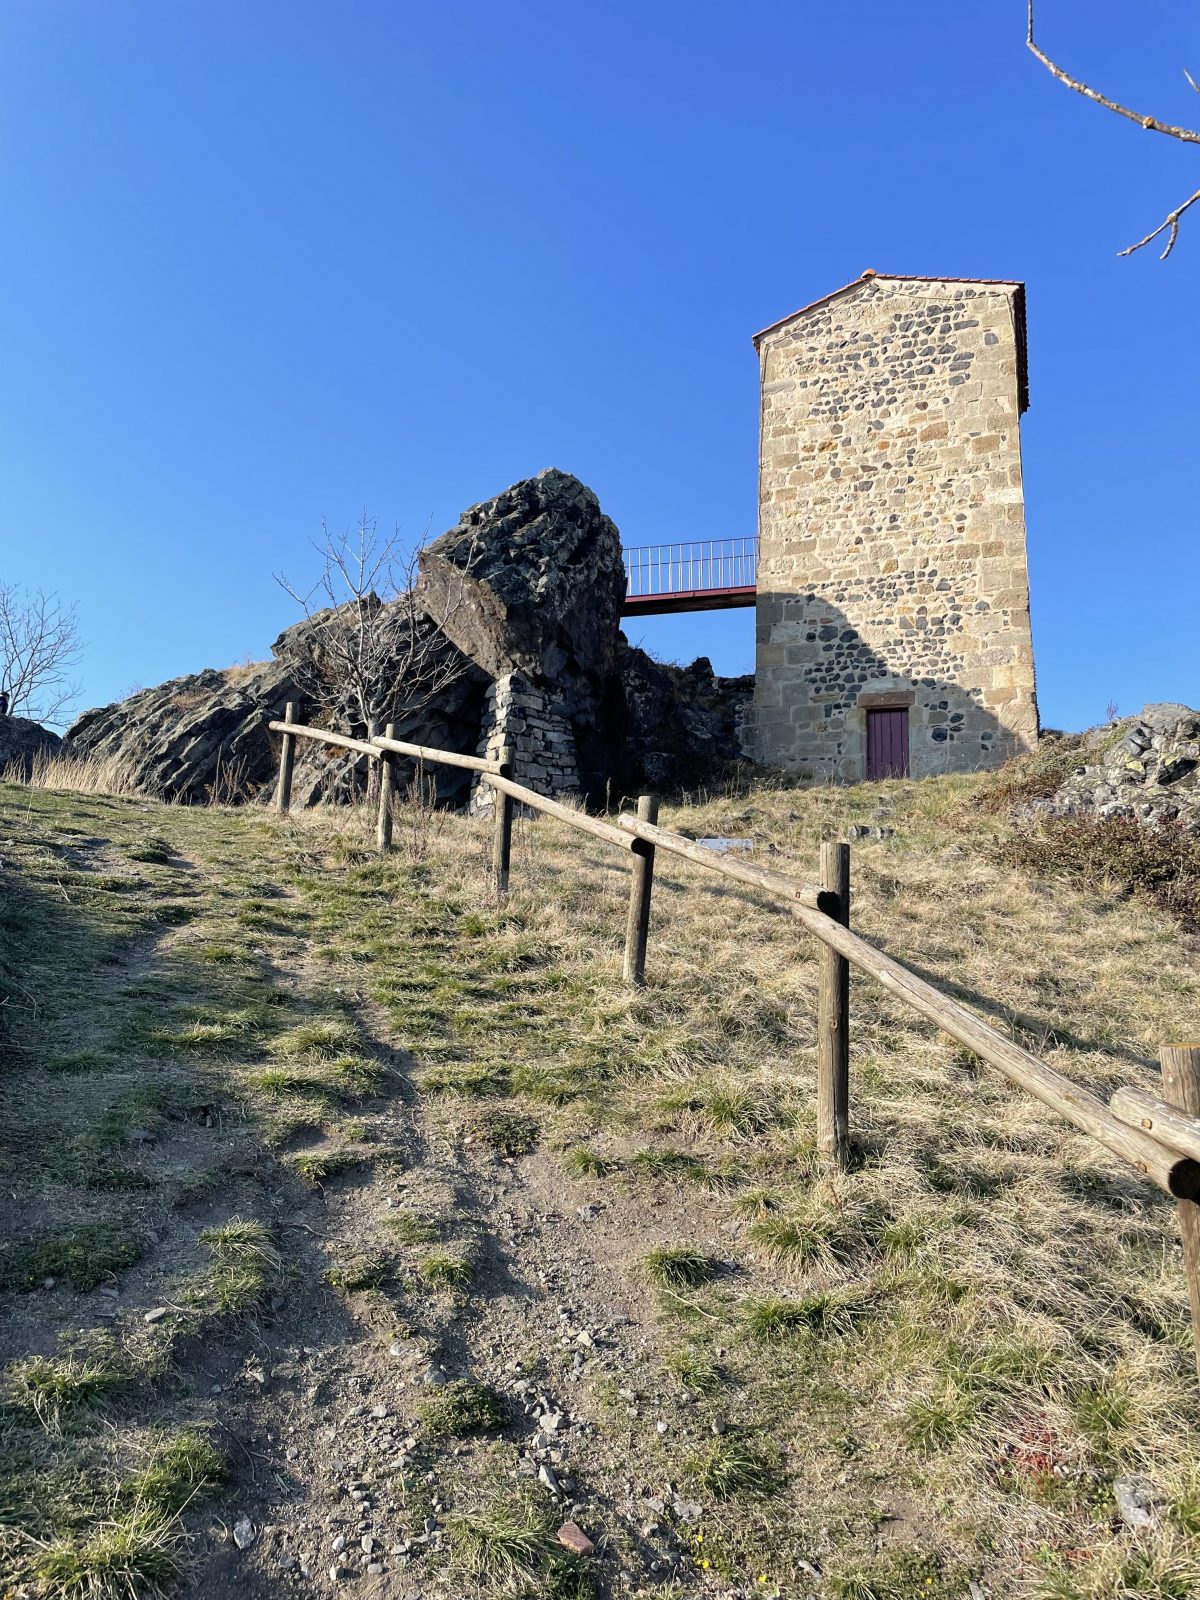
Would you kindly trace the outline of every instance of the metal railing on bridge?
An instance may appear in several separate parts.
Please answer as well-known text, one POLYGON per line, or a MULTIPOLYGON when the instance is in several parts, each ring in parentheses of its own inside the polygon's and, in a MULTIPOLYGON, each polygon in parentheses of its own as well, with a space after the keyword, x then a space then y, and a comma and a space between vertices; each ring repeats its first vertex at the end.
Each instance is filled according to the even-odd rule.
POLYGON ((758 543, 756 536, 625 548, 624 555, 627 580, 625 612, 646 613, 728 608, 752 605, 755 601, 758 543))

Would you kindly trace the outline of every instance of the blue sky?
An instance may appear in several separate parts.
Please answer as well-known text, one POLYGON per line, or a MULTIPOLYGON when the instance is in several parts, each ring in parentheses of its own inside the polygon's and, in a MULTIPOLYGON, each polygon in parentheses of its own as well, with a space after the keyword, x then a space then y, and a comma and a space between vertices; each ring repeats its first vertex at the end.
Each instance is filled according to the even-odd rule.
MULTIPOLYGON (((1200 184, 1195 150, 1139 130, 1058 87, 1025 51, 1022 0, 856 1, 850 6, 760 3, 375 3, 371 0, 4 0, 0 24, 0 574, 78 599, 85 640, 82 706, 198 668, 260 656, 296 612, 271 573, 306 576, 322 517, 345 526, 366 507, 413 538, 451 526, 463 508, 550 464, 592 485, 629 544, 754 531, 758 375, 750 334, 871 267, 884 272, 1024 278, 1028 284, 1032 405, 1023 432, 1036 651, 1043 722, 1077 728, 1153 698, 1200 700, 1196 631, 1199 214, 1168 260, 1115 257, 1200 184)), ((1200 76, 1200 16, 1175 0, 1041 0, 1040 38, 1081 76, 1168 120, 1200 123, 1182 68, 1200 76)), ((752 612, 641 622, 634 639, 668 659, 707 653, 724 672, 752 668, 752 612)))

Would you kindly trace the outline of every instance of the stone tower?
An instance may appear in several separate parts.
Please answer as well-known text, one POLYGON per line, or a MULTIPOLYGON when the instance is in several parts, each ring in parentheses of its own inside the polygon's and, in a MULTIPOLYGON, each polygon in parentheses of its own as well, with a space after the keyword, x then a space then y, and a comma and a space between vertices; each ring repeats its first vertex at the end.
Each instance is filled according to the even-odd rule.
POLYGON ((1024 285, 1011 282, 891 277, 871 272, 756 335, 761 371, 761 405, 756 694, 748 732, 755 758, 823 780, 850 781, 908 773, 915 776, 992 766, 1037 742, 1037 726, 1018 420, 1027 405, 1024 285))

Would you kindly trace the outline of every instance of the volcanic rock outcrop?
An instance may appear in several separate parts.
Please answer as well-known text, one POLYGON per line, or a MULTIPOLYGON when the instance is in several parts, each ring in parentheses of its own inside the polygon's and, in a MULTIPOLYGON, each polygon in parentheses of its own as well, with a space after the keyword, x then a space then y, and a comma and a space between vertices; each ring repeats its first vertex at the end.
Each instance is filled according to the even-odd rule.
POLYGON ((614 756, 606 725, 611 718, 606 704, 625 585, 619 532, 590 490, 572 476, 550 469, 465 512, 458 525, 422 552, 417 596, 445 633, 494 679, 485 711, 480 751, 489 756, 510 748, 517 778, 548 794, 581 791, 590 799, 599 799, 614 774, 614 756))
POLYGON ((1084 751, 1080 765, 1052 797, 1034 802, 1030 809, 1043 815, 1133 818, 1149 825, 1175 824, 1191 831, 1200 831, 1200 712, 1181 704, 1163 703, 1146 705, 1139 716, 1124 722, 1115 731, 1101 730, 1087 737, 1093 748, 1084 751))
MULTIPOLYGON (((661 666, 626 644, 619 628, 625 580, 619 534, 591 491, 571 475, 550 469, 465 512, 459 523, 423 552, 413 601, 396 608, 394 681, 383 720, 395 722, 400 739, 461 752, 513 750, 516 777, 544 793, 579 792, 588 798, 706 781, 739 756, 738 723, 752 680, 719 680, 704 659, 687 669, 661 666), (422 672, 413 673, 410 629, 421 641, 422 672)), ((69 750, 119 760, 132 781, 147 792, 195 803, 253 798, 270 791, 278 747, 266 728, 290 700, 302 703, 301 720, 362 738, 367 732, 347 688, 322 677, 322 631, 334 612, 295 623, 275 640, 271 662, 182 677, 80 717, 67 735, 69 750)), ((293 803, 346 800, 363 789, 367 759, 310 741, 298 743, 293 803)), ((463 803, 469 798, 470 774, 439 766, 428 771, 441 803, 463 803)), ((412 770, 401 763, 397 782, 407 784, 412 770)))

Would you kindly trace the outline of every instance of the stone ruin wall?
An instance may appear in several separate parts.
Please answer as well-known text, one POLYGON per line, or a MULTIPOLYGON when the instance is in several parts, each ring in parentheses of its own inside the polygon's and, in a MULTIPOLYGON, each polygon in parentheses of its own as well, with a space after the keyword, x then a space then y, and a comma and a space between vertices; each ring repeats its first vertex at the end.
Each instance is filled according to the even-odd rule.
MULTIPOLYGON (((477 754, 487 760, 496 760, 506 746, 512 753, 512 776, 516 781, 554 799, 578 794, 581 787, 574 734, 570 721, 551 694, 519 673, 506 673, 488 687, 477 754)), ((473 784, 470 809, 475 814, 491 812, 495 793, 483 777, 473 784)))
POLYGON ((991 767, 1036 743, 1038 727, 1030 621, 1019 433, 1018 286, 868 278, 761 337, 760 551, 758 576, 756 693, 748 739, 755 759, 820 778, 852 782, 866 776, 866 711, 872 707, 908 706, 912 775, 991 767))

